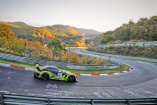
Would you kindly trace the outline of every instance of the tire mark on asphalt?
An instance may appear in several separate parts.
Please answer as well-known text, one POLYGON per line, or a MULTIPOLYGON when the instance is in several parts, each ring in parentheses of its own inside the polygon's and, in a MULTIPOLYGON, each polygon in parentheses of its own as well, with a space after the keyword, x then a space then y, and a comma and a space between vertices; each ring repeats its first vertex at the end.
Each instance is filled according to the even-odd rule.
MULTIPOLYGON (((105 89, 97 88, 97 91, 92 93, 98 97, 96 98, 101 98, 99 99, 104 98, 123 98, 121 96, 116 93, 113 89, 105 89)), ((116 89, 116 88, 115 87, 115 89, 116 89)))
POLYGON ((46 89, 45 88, 46 95, 53 97, 62 97, 69 98, 71 94, 72 96, 73 94, 73 92, 63 91, 58 91, 58 86, 55 84, 51 85, 53 84, 47 84, 46 89))

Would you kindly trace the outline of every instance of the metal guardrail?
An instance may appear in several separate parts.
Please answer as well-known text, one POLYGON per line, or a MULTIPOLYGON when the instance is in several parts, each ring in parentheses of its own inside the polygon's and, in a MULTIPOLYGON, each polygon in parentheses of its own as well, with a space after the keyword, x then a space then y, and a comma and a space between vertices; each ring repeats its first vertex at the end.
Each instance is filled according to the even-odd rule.
POLYGON ((28 96, 16 95, 6 94, 2 94, 1 92, 0 99, 0 105, 57 105, 55 104, 60 105, 66 104, 71 105, 83 105, 81 104, 88 105, 86 104, 90 105, 101 104, 106 105, 110 104, 111 105, 119 104, 120 105, 157 105, 157 98, 149 98, 133 99, 80 99, 64 98, 46 98, 42 97, 28 96))

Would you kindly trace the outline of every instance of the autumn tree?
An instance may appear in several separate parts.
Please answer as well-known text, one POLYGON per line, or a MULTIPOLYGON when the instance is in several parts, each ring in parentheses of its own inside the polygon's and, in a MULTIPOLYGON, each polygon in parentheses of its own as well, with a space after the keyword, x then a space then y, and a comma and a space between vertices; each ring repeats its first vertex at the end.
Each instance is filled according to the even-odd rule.
POLYGON ((83 57, 81 57, 80 64, 87 64, 87 56, 83 55, 83 57))
POLYGON ((72 63, 76 63, 76 65, 79 61, 78 60, 78 54, 77 53, 73 53, 72 56, 72 63))
POLYGON ((82 47, 85 47, 86 46, 85 39, 86 38, 82 38, 80 39, 81 41, 80 40, 82 47))
MULTIPOLYGON (((69 57, 69 52, 66 52, 62 57, 62 61, 66 63, 68 63, 69 57)), ((72 52, 71 54, 70 52, 70 60, 71 58, 72 52)))
POLYGON ((82 47, 81 43, 78 41, 76 41, 74 46, 77 47, 82 47))
POLYGON ((63 48, 64 50, 67 45, 65 44, 67 43, 61 43, 61 44, 63 48))
POLYGON ((10 28, 6 25, 0 25, 0 37, 1 37, 5 40, 7 40, 11 38, 15 35, 10 28))
POLYGON ((24 41, 21 39, 15 38, 17 37, 13 37, 9 39, 5 42, 5 47, 10 50, 19 54, 22 55, 24 54, 24 41))

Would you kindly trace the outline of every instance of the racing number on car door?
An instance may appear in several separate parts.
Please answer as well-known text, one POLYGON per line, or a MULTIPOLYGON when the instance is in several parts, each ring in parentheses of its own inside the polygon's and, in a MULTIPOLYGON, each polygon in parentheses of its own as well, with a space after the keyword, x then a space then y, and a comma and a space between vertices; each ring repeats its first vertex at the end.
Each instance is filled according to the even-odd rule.
POLYGON ((62 77, 62 73, 58 73, 57 77, 62 77))

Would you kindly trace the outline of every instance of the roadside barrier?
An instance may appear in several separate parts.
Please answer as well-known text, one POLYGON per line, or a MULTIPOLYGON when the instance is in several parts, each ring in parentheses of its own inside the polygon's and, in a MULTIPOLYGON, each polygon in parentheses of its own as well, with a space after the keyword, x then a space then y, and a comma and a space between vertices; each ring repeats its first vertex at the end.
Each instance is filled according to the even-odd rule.
POLYGON ((88 105, 86 104, 90 105, 101 104, 106 105, 110 104, 114 105, 114 104, 118 105, 116 104, 123 105, 143 105, 147 104, 156 105, 157 103, 157 98, 149 98, 133 99, 81 99, 65 98, 49 98, 41 97, 29 96, 17 95, 5 94, 1 93, 0 96, 0 105, 57 105, 55 104, 60 105, 66 104, 71 105, 83 105, 81 104, 88 105))
POLYGON ((14 61, 23 63, 34 64, 38 63, 42 65, 43 66, 47 65, 51 65, 61 68, 74 69, 89 70, 95 70, 110 69, 114 69, 120 67, 120 64, 116 62, 110 61, 108 61, 112 64, 104 65, 98 65, 82 64, 77 64, 69 63, 59 62, 49 61, 36 59, 23 57, 9 54, 1 53, 0 54, 0 58, 12 61, 14 61))

